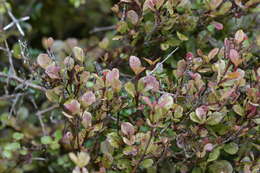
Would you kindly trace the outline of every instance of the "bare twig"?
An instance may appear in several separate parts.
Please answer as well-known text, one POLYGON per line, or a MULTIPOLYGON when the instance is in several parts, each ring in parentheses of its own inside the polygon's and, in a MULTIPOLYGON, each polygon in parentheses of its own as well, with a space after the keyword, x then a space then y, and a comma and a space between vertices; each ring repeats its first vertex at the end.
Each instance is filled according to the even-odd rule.
POLYGON ((112 30, 116 29, 116 25, 112 25, 110 26, 100 27, 96 27, 89 32, 90 34, 100 32, 111 30, 112 30))
POLYGON ((36 114, 39 120, 42 130, 42 131, 45 136, 47 133, 45 129, 45 127, 44 123, 42 119, 42 115, 55 109, 59 107, 59 105, 57 104, 55 105, 54 105, 48 108, 37 112, 36 114))
POLYGON ((7 52, 10 65, 12 72, 15 76, 17 75, 13 64, 12 56, 12 52, 9 47, 7 42, 5 39, 4 43, 5 41, 6 52, 7 52))
POLYGON ((17 93, 17 94, 5 95, 1 96, 0 99, 1 100, 7 100, 15 98, 18 94, 22 94, 23 93, 17 93))
POLYGON ((15 100, 14 98, 12 105, 9 116, 7 117, 10 118, 12 114, 15 110, 15 107, 17 103, 18 102, 20 97, 21 97, 22 94, 18 94, 15 96, 15 100))
POLYGON ((163 63, 171 57, 179 48, 178 46, 177 48, 176 48, 168 55, 167 56, 162 62, 158 63, 154 69, 150 72, 147 74, 150 75, 156 71, 162 64, 163 66, 163 63))
POLYGON ((51 111, 59 107, 59 104, 56 104, 52 106, 43 110, 37 112, 36 114, 40 114, 41 115, 51 111))
POLYGON ((15 25, 22 36, 24 36, 25 35, 23 30, 22 29, 20 25, 20 22, 26 21, 30 19, 30 17, 28 16, 23 17, 19 19, 16 18, 13 14, 11 10, 5 5, 5 7, 9 16, 12 20, 12 22, 7 25, 3 28, 3 30, 7 30, 13 26, 15 25))
POLYGON ((24 84, 29 87, 31 88, 45 92, 47 91, 47 89, 43 87, 36 84, 31 83, 31 82, 18 77, 14 75, 8 75, 2 72, 0 72, 0 77, 4 78, 8 78, 16 81, 20 83, 24 84))
POLYGON ((140 164, 143 160, 147 151, 150 144, 154 135, 155 131, 156 130, 152 129, 148 142, 147 142, 143 153, 141 157, 138 161, 134 168, 133 169, 131 173, 135 173, 140 164))

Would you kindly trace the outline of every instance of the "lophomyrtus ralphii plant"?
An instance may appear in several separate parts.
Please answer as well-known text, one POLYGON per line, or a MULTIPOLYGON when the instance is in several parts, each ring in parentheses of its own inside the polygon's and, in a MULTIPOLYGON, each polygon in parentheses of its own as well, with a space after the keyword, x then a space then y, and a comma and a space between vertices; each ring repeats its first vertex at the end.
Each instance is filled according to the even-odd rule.
POLYGON ((107 69, 97 72, 86 71, 84 65, 84 50, 78 47, 73 47, 71 55, 64 58, 52 57, 51 45, 48 49, 49 54, 40 54, 37 59, 37 63, 42 70, 44 81, 48 81, 46 95, 49 101, 59 104, 63 110, 63 114, 69 125, 61 143, 67 146, 67 150, 72 152, 68 155, 76 166, 73 172, 84 172, 98 170, 102 172, 138 172, 142 170, 152 171, 168 169, 164 162, 167 160, 167 164, 174 164, 173 168, 185 172, 202 172, 206 170, 210 172, 233 172, 233 170, 258 169, 256 154, 251 150, 252 159, 247 156, 244 148, 251 143, 251 147, 258 149, 257 138, 259 119, 259 68, 245 69, 250 61, 247 57, 248 46, 246 43, 247 37, 243 30, 238 30, 233 38, 225 38, 223 47, 211 49, 207 54, 198 49, 196 54, 189 53, 182 59, 178 61, 177 69, 172 71, 174 82, 171 77, 163 76, 163 71, 149 70, 149 66, 144 66, 139 58, 135 56, 129 56, 129 66, 135 75, 132 79, 122 82, 119 69, 115 68, 111 70, 107 69), (252 161, 250 166, 243 162, 246 157, 252 161), (253 74, 254 78, 248 78, 249 74, 253 74))

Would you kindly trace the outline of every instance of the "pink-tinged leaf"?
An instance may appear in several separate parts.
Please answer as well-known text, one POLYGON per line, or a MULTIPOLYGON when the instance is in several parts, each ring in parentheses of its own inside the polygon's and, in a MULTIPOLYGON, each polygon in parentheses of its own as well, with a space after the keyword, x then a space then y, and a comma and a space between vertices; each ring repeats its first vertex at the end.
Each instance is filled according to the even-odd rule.
POLYGON ((173 104, 173 100, 172 96, 171 96, 168 94, 164 94, 159 98, 158 105, 161 109, 162 108, 167 109, 167 110, 171 108, 172 108, 173 104))
POLYGON ((82 122, 81 122, 84 127, 87 128, 91 127, 92 125, 92 116, 90 112, 85 111, 83 114, 82 118, 82 122))
POLYGON ((179 77, 183 76, 184 73, 186 69, 187 65, 185 60, 180 60, 179 62, 178 60, 177 67, 176 75, 179 77))
POLYGON ((244 30, 238 30, 235 34, 235 42, 238 44, 242 43, 246 38, 246 36, 244 32, 242 31, 244 30))
POLYGON ((227 37, 226 39, 225 37, 224 42, 224 46, 227 48, 231 47, 230 46, 230 42, 227 37))
POLYGON ((74 63, 75 63, 73 58, 72 58, 68 56, 68 58, 67 56, 64 60, 64 64, 65 66, 68 70, 72 70, 74 67, 74 63))
POLYGON ((93 104, 96 100, 95 94, 91 91, 86 92, 81 98, 81 101, 84 106, 89 106, 93 104))
POLYGON ((144 69, 144 67, 142 67, 141 62, 139 58, 135 56, 130 56, 129 60, 129 64, 131 68, 134 72, 136 75, 137 75, 143 71, 144 69))
POLYGON ((211 50, 208 55, 209 61, 213 59, 218 53, 219 52, 219 48, 215 48, 211 50))
POLYGON ((149 98, 150 97, 144 96, 142 98, 145 103, 151 108, 153 107, 153 105, 149 98))
POLYGON ((147 76, 146 76, 139 80, 143 80, 145 86, 145 90, 147 91, 151 90, 154 91, 158 91, 159 89, 159 83, 155 77, 151 75, 147 76))
POLYGON ((204 146, 204 151, 212 151, 214 147, 213 144, 209 143, 204 146))
POLYGON ((119 79, 119 70, 117 68, 113 68, 111 72, 110 70, 106 75, 106 81, 108 84, 112 84, 114 81, 119 79))
POLYGON ((123 122, 121 125, 121 130, 123 134, 129 137, 133 135, 134 135, 135 131, 135 129, 133 125, 131 123, 127 122, 123 122))
POLYGON ((187 54, 186 52, 186 57, 185 57, 187 61, 191 61, 194 57, 194 56, 192 52, 188 52, 187 54))
POLYGON ((73 99, 71 100, 70 100, 64 103, 65 108, 71 113, 74 114, 76 114, 80 112, 80 104, 77 100, 73 99))
POLYGON ((240 58, 240 56, 238 52, 236 51, 238 50, 232 49, 230 51, 229 57, 231 61, 235 66, 236 67, 240 66, 239 65, 242 61, 240 58))
POLYGON ((197 116, 201 118, 199 119, 204 119, 205 115, 206 116, 208 111, 208 107, 203 105, 203 106, 198 107, 195 111, 197 116))
POLYGON ((50 57, 46 54, 39 54, 37 58, 37 61, 38 65, 44 69, 45 69, 50 65, 52 64, 52 61, 50 57))
POLYGON ((60 67, 53 64, 52 64, 48 66, 47 66, 45 70, 45 73, 52 79, 60 79, 60 67))
POLYGON ((231 89, 230 89, 224 92, 221 96, 220 100, 224 100, 230 97, 235 91, 235 89, 233 88, 231 89))
POLYGON ((213 24, 216 29, 219 30, 223 30, 223 24, 215 21, 210 24, 213 24))
POLYGON ((71 144, 69 143, 73 140, 73 136, 71 132, 66 132, 64 136, 62 138, 62 142, 66 144, 71 144))
POLYGON ((144 11, 148 9, 153 10, 151 11, 155 11, 155 3, 154 5, 153 0, 146 0, 143 5, 143 11, 144 11))
POLYGON ((198 73, 194 73, 190 71, 188 73, 190 77, 194 80, 198 80, 201 79, 201 75, 198 73))
POLYGON ((86 71, 85 71, 81 73, 80 76, 80 82, 82 83, 86 83, 88 80, 90 76, 90 72, 86 71))

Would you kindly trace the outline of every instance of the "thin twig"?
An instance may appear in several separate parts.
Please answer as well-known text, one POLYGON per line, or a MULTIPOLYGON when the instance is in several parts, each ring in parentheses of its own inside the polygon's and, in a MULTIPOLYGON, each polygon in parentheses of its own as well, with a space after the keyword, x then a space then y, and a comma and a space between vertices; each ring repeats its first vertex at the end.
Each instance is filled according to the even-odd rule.
POLYGON ((31 83, 31 82, 18 77, 13 75, 8 75, 2 72, 0 72, 0 77, 4 78, 8 78, 16 81, 20 83, 24 84, 29 87, 31 88, 45 92, 47 91, 47 89, 39 85, 31 83))
POLYGON ((23 17, 19 19, 16 18, 13 14, 11 10, 7 7, 5 3, 4 2, 5 9, 6 9, 9 16, 12 20, 12 22, 7 25, 3 28, 3 30, 7 30, 13 26, 15 25, 22 36, 24 36, 25 35, 23 30, 22 29, 20 25, 20 22, 26 21, 30 19, 30 17, 28 16, 23 17))
POLYGON ((9 61, 12 72, 15 76, 17 75, 13 64, 12 56, 12 52, 9 47, 7 42, 5 39, 4 43, 5 41, 5 45, 8 56, 9 61))
POLYGON ((155 131, 153 128, 149 138, 148 142, 147 142, 143 153, 141 157, 138 161, 134 168, 133 169, 131 173, 135 173, 140 164, 143 160, 148 149, 154 135, 155 131))
POLYGON ((22 94, 23 96, 23 93, 18 93, 17 94, 5 95, 1 96, 0 99, 1 100, 7 100, 15 98, 18 94, 20 94, 21 95, 22 94))
POLYGON ((15 109, 15 107, 17 103, 18 102, 20 97, 21 97, 22 94, 18 94, 15 96, 15 100, 14 98, 12 105, 9 116, 7 117, 10 118, 15 109))
POLYGON ((55 105, 54 105, 48 108, 37 112, 36 114, 39 120, 42 130, 43 134, 46 135, 47 133, 45 129, 45 126, 42 119, 42 115, 55 109, 59 107, 59 105, 57 104, 55 105))
POLYGON ((168 55, 167 56, 162 62, 158 63, 154 69, 150 72, 147 74, 150 75, 156 71, 162 64, 163 66, 163 63, 171 57, 179 48, 178 46, 177 48, 176 48, 168 55))
POLYGON ((89 32, 91 34, 95 33, 100 32, 111 30, 112 30, 116 29, 116 25, 112 25, 110 26, 100 27, 96 27, 89 32))
POLYGON ((51 111, 59 107, 59 104, 56 104, 52 106, 43 110, 37 112, 36 114, 40 114, 41 115, 51 111))

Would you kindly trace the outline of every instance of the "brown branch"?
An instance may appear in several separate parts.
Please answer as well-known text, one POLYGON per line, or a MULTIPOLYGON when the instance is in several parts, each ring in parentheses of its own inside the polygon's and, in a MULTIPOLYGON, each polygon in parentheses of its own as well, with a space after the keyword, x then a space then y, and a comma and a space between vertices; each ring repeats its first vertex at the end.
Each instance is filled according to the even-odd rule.
POLYGON ((148 141, 146 145, 143 153, 141 157, 133 169, 131 173, 136 173, 136 171, 140 164, 143 160, 147 151, 150 144, 154 135, 155 131, 153 128, 152 131, 148 141))
POLYGON ((0 72, 0 77, 4 78, 11 79, 20 83, 24 84, 29 87, 40 91, 45 92, 47 91, 47 89, 39 85, 31 83, 31 82, 18 77, 14 75, 8 75, 2 72, 0 72))

